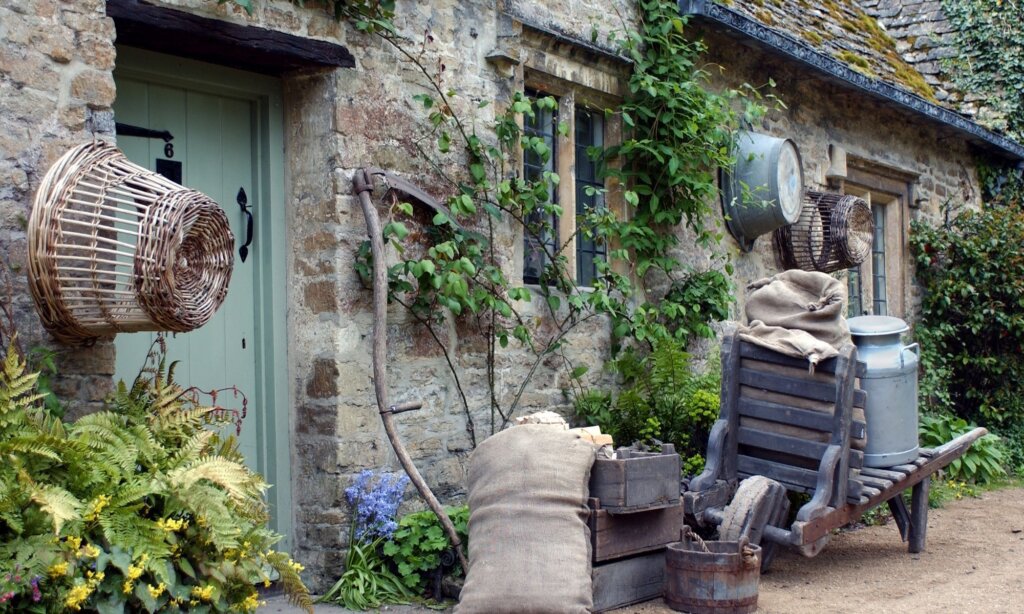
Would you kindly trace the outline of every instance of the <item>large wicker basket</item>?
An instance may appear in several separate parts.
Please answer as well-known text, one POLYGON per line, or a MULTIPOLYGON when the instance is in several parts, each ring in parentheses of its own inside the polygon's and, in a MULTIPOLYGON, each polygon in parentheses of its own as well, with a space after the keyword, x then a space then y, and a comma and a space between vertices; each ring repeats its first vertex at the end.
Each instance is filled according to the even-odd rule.
POLYGON ((225 299, 233 266, 233 236, 225 213, 210 197, 186 188, 128 161, 113 145, 96 141, 76 147, 64 155, 46 172, 35 198, 28 229, 30 289, 44 326, 61 342, 83 344, 121 332, 150 331, 188 332, 206 323, 225 299))
POLYGON ((831 193, 807 191, 800 219, 793 224, 776 229, 773 239, 782 268, 824 272, 828 273, 857 266, 871 254, 873 231, 873 224, 870 208, 864 200, 854 196, 831 193))

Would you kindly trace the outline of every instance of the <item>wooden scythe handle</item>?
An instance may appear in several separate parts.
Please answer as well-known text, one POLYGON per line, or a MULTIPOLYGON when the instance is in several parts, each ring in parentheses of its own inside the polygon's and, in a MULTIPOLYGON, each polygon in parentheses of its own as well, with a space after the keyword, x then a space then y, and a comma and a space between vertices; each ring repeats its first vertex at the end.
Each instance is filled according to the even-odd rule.
POLYGON ((371 169, 360 169, 355 173, 353 181, 364 215, 370 240, 373 260, 373 305, 374 311, 372 360, 375 393, 380 416, 389 440, 402 466, 421 495, 435 514, 456 551, 464 571, 468 573, 469 565, 454 525, 414 464, 399 437, 388 399, 386 378, 387 308, 387 293, 388 285, 385 264, 383 237, 379 217, 370 197, 373 188, 371 169))

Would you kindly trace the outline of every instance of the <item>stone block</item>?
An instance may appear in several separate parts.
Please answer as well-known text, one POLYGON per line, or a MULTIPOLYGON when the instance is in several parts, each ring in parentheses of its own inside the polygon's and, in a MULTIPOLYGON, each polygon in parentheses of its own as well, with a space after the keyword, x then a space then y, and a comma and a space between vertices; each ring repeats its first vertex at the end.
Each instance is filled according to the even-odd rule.
POLYGON ((314 362, 311 375, 307 383, 306 392, 309 397, 315 399, 334 397, 338 392, 337 383, 340 374, 337 365, 333 359, 318 359, 314 362))
POLYGON ((112 74, 108 71, 103 71, 89 68, 83 70, 72 78, 70 92, 73 97, 85 102, 88 107, 94 109, 105 109, 110 107, 115 98, 116 92, 112 74))
POLYGON ((315 314, 337 311, 336 287, 333 281, 318 281, 307 284, 304 289, 304 296, 305 306, 315 314))

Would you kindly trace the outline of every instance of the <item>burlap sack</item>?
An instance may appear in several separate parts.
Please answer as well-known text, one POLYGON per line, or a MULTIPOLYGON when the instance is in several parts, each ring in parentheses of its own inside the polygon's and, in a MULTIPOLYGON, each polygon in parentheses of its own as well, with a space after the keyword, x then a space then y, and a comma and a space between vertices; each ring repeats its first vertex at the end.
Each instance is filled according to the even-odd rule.
POLYGON ((469 473, 469 569, 455 614, 547 613, 587 613, 592 606, 590 537, 586 521, 589 476, 596 449, 571 432, 543 425, 522 425, 503 431, 485 440, 471 455, 469 473))
POLYGON ((821 361, 838 355, 838 348, 852 341, 845 318, 847 293, 845 284, 824 273, 795 270, 787 270, 772 277, 757 281, 748 286, 749 294, 744 310, 749 324, 738 331, 742 339, 787 355, 806 358, 813 365, 821 361))

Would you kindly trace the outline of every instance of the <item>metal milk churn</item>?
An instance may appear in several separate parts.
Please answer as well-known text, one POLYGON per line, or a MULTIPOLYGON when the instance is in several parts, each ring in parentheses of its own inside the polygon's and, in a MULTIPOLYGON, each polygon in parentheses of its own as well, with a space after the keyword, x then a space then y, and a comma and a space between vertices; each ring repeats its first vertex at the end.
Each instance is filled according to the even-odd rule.
POLYGON ((861 387, 868 394, 865 412, 867 427, 867 442, 864 451, 864 467, 888 467, 913 461, 918 455, 918 415, 917 411, 919 347, 917 343, 903 345, 899 336, 910 328, 899 318, 873 315, 855 317, 848 320, 850 331, 857 349, 857 359, 867 365, 866 373, 861 379, 861 387))

